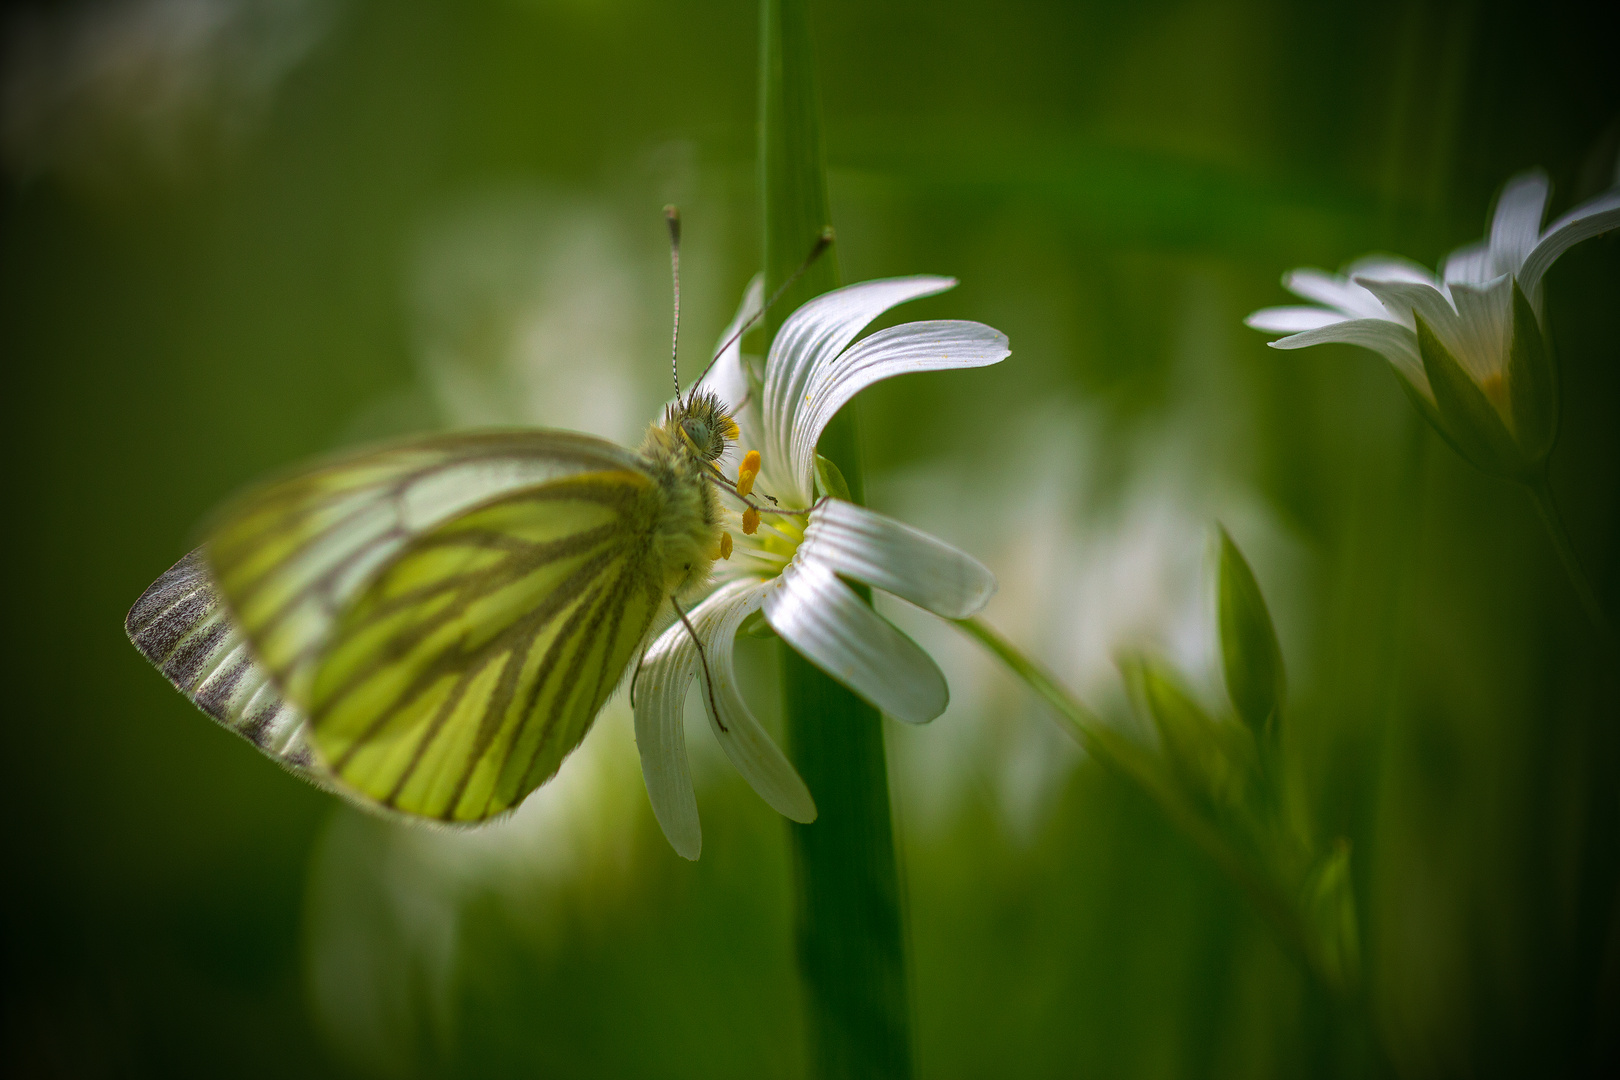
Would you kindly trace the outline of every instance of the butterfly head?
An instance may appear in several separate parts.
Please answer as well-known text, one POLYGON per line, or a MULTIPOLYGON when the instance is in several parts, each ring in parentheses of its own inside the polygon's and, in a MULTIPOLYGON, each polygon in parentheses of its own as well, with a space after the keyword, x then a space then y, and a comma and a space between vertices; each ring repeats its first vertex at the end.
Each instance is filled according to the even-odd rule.
POLYGON ((678 436, 704 462, 713 462, 719 459, 739 434, 738 426, 726 407, 715 394, 706 390, 693 390, 685 399, 671 404, 666 413, 665 426, 678 436))

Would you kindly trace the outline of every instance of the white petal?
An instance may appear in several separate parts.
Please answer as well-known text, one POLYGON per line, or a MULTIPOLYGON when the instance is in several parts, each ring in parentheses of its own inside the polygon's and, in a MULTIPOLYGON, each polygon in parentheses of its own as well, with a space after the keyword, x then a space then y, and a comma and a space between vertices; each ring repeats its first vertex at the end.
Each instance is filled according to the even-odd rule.
POLYGON ((1438 283, 1435 275, 1425 267, 1403 257, 1385 254, 1373 254, 1357 259, 1346 268, 1346 276, 1353 280, 1358 277, 1369 277, 1381 280, 1400 281, 1433 286, 1438 283))
POLYGON ((944 677, 927 653, 880 616, 826 566, 801 558, 789 567, 766 598, 763 609, 768 622, 790 645, 822 670, 895 719, 911 723, 928 722, 943 712, 948 702, 948 689, 944 677))
MULTIPOLYGON (((728 581, 687 615, 705 646, 719 719, 711 707, 707 686, 700 681, 700 694, 710 725, 732 763, 766 803, 793 820, 807 823, 817 816, 814 801, 796 770, 753 715, 738 689, 734 663, 735 633, 742 620, 759 608, 768 586, 758 578, 728 581)), ((701 835, 684 742, 684 708, 689 686, 703 669, 691 634, 679 620, 665 630, 649 650, 637 687, 636 726, 644 776, 656 816, 677 853, 695 860, 701 848, 701 835)))
POLYGON ((1343 343, 1369 348, 1383 356, 1417 389, 1427 397, 1432 395, 1418 350, 1415 331, 1386 319, 1355 319, 1300 333, 1271 342, 1272 347, 1282 349, 1297 349, 1325 343, 1343 343))
POLYGON ((730 407, 740 432, 734 446, 720 464, 723 469, 734 467, 744 451, 761 448, 763 435, 759 395, 750 395, 750 380, 739 338, 723 350, 718 349, 733 337, 738 329, 758 314, 763 304, 763 276, 756 274, 749 284, 738 310, 717 343, 717 359, 699 382, 698 387, 711 391, 730 407))
MULTIPOLYGON (((727 399, 733 410, 733 416, 739 430, 738 437, 735 444, 718 464, 724 471, 734 475, 736 466, 747 451, 763 448, 765 435, 760 402, 756 394, 742 399, 727 399)), ((773 491, 774 471, 767 468, 762 471, 762 490, 773 491)))
POLYGON ((1348 317, 1341 312, 1313 306, 1280 306, 1261 309, 1250 314, 1244 321, 1245 325, 1264 332, 1281 333, 1293 333, 1320 328, 1344 321, 1348 317))
POLYGON ((841 408, 862 389, 893 376, 919 372, 981 367, 995 364, 1010 354, 1005 334, 978 322, 944 320, 910 323, 876 332, 837 356, 817 365, 810 373, 789 439, 789 462, 796 484, 809 491, 814 479, 816 445, 823 430, 841 408))
POLYGON ((801 551, 805 560, 827 566, 840 575, 883 590, 949 619, 965 618, 981 609, 995 591, 995 577, 981 562, 936 538, 874 511, 839 500, 828 500, 811 516, 801 551))
POLYGON ((1548 178, 1539 169, 1515 177, 1508 182, 1498 199, 1490 228, 1489 245, 1492 261, 1489 273, 1475 280, 1482 281, 1503 274, 1516 274, 1538 242, 1549 191, 1548 178))
POLYGON ((647 651, 642 670, 636 678, 635 733, 645 783, 654 814, 674 850, 683 857, 695 861, 701 853, 701 828, 685 743, 684 707, 687 689, 697 664, 685 627, 678 622, 664 631, 647 651))
POLYGON ((1377 296, 1391 316, 1406 326, 1415 328, 1414 315, 1420 315, 1435 333, 1451 348, 1456 348, 1458 317, 1448 297, 1431 284, 1357 277, 1357 282, 1377 296))
POLYGON ((1454 250, 1447 258, 1443 267, 1442 278, 1446 283, 1487 281, 1495 275, 1490 248, 1485 242, 1476 242, 1454 250))
POLYGON ((1614 188, 1561 216, 1551 225, 1524 261, 1517 277, 1528 298, 1539 307, 1541 279, 1556 260, 1572 246, 1596 235, 1620 227, 1620 188, 1614 188))
MULTIPOLYGON (((864 282, 828 292, 804 304, 791 315, 775 336, 765 367, 763 398, 766 445, 760 448, 768 464, 789 462, 790 439, 812 375, 817 368, 837 357, 872 320, 900 303, 949 290, 956 284, 955 279, 933 276, 917 276, 864 282)), ((808 488, 777 492, 807 506, 813 490, 808 488)), ((777 477, 778 483, 798 481, 798 476, 777 477)))
POLYGON ((1451 290, 1459 312, 1461 350, 1455 355, 1477 381, 1505 373, 1511 323, 1512 275, 1504 273, 1493 281, 1481 285, 1458 283, 1451 290))
POLYGON ((748 382, 742 367, 740 337, 733 339, 741 327, 758 316, 763 305, 763 276, 757 273, 746 288, 744 297, 733 319, 720 336, 714 362, 698 385, 717 394, 722 400, 734 407, 745 398, 748 392, 748 382))
POLYGON ((1311 268, 1295 269, 1285 275, 1283 281, 1284 287, 1302 298, 1315 301, 1351 317, 1363 317, 1380 318, 1387 317, 1382 306, 1374 296, 1348 279, 1311 268))
POLYGON ((796 769, 751 712, 739 690, 734 663, 735 634, 742 622, 761 606, 772 586, 757 579, 723 585, 689 616, 705 645, 720 717, 716 717, 705 692, 699 687, 713 732, 736 769, 768 805, 790 819, 804 824, 815 820, 817 813, 814 800, 796 769))

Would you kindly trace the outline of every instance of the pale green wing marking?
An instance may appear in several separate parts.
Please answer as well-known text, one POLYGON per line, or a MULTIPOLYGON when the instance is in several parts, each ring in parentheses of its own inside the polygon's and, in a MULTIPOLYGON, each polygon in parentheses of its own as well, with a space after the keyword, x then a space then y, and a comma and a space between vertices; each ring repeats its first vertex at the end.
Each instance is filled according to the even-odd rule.
POLYGON ((662 569, 650 538, 662 497, 645 473, 620 470, 579 475, 508 495, 418 536, 392 558, 341 617, 312 683, 311 737, 326 764, 349 787, 385 806, 413 814, 455 821, 478 821, 509 809, 550 776, 582 738, 640 646, 664 598, 662 569))
POLYGON ((310 686, 336 622, 374 575, 416 538, 469 509, 511 492, 582 472, 609 470, 642 471, 640 460, 634 453, 590 436, 551 431, 514 431, 433 436, 349 455, 255 490, 229 506, 203 548, 215 582, 264 668, 290 702, 308 711, 310 686))

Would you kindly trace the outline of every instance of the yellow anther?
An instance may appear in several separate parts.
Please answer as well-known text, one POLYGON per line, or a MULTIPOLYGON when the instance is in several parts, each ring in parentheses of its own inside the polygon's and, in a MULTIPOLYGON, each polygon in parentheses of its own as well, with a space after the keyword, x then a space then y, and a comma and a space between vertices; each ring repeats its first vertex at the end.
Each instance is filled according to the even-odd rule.
POLYGON ((711 559, 729 559, 733 549, 732 539, 730 533, 722 532, 710 554, 711 559))
POLYGON ((740 430, 734 418, 728 415, 722 417, 721 421, 723 425, 723 433, 726 438, 733 441, 737 440, 740 435, 740 430))
POLYGON ((745 455, 739 467, 737 486, 738 495, 746 496, 751 493, 754 482, 761 469, 761 456, 757 450, 750 450, 745 455))
POLYGON ((744 534, 749 535, 755 534, 760 524, 760 516, 757 510, 751 506, 744 510, 742 517, 742 526, 744 534))

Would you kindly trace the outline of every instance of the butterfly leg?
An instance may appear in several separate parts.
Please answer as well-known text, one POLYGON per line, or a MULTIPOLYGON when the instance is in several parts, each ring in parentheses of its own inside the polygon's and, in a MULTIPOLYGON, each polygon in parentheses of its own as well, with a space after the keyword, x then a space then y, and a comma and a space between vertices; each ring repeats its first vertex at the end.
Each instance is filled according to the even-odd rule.
POLYGON ((708 665, 705 647, 685 613, 673 595, 669 600, 689 633, 700 657, 711 713, 721 731, 725 734, 729 730, 725 725, 715 699, 712 676, 708 665))
MULTIPOLYGON (((781 509, 777 499, 765 492, 758 493, 774 505, 770 507, 764 507, 757 504, 749 497, 738 493, 734 482, 716 470, 712 473, 704 473, 706 479, 728 493, 741 500, 744 504, 760 513, 780 514, 790 516, 807 516, 811 510, 781 509)), ((711 463, 709 469, 715 469, 711 463)))
POLYGON ((634 710, 636 687, 640 672, 644 665, 646 649, 645 645, 641 651, 637 663, 633 672, 629 690, 629 699, 630 707, 634 710))

